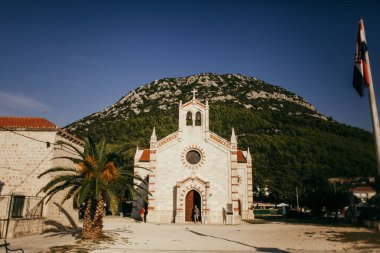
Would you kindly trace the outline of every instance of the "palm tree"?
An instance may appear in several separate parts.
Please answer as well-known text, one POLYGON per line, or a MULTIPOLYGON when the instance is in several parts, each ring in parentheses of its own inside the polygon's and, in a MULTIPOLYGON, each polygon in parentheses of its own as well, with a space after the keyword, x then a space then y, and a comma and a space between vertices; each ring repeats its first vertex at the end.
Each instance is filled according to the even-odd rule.
POLYGON ((69 143, 59 141, 58 144, 68 147, 76 154, 76 157, 62 156, 54 159, 65 159, 73 162, 77 167, 69 167, 59 166, 51 168, 40 174, 39 178, 45 175, 53 173, 56 174, 40 191, 45 193, 46 203, 57 193, 64 190, 67 191, 62 201, 62 203, 72 198, 74 209, 83 205, 85 209, 83 223, 82 238, 87 239, 94 239, 102 237, 104 203, 116 198, 121 189, 125 189, 133 193, 138 193, 133 186, 141 187, 134 183, 135 179, 139 182, 143 182, 143 179, 126 169, 126 164, 123 159, 122 153, 133 147, 125 147, 116 152, 111 151, 107 144, 103 139, 97 146, 89 136, 85 140, 84 152, 69 143))

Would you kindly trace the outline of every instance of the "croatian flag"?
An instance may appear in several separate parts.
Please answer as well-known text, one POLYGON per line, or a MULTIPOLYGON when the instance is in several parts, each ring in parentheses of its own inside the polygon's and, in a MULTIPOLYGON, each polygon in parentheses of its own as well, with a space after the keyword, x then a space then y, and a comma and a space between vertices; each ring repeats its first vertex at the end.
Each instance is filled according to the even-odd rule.
POLYGON ((354 75, 353 80, 353 86, 362 98, 364 94, 364 90, 365 86, 369 87, 370 83, 370 77, 368 59, 368 50, 367 48, 365 34, 363 21, 361 18, 359 21, 359 28, 357 37, 355 57, 354 75))

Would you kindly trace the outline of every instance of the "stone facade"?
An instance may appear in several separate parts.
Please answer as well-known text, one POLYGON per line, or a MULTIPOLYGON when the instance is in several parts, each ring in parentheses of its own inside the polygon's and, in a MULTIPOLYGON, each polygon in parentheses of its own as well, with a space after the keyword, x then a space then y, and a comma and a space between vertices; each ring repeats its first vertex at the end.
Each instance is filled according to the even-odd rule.
POLYGON ((11 195, 16 196, 25 196, 24 205, 18 218, 11 218, 8 227, 8 238, 18 237, 28 235, 40 233, 47 229, 65 226, 76 226, 78 219, 78 213, 73 208, 70 200, 61 205, 61 200, 65 192, 59 193, 50 200, 48 204, 38 205, 45 193, 38 193, 44 185, 51 180, 52 175, 46 175, 39 179, 38 175, 50 168, 57 166, 74 166, 70 161, 62 159, 52 159, 61 156, 73 156, 73 151, 54 144, 60 140, 70 143, 83 150, 83 142, 47 121, 51 125, 46 125, 38 123, 41 118, 19 118, 23 122, 21 126, 3 123, 10 119, 17 122, 17 118, 6 117, 0 117, 0 218, 1 228, 0 233, 3 237, 8 216, 12 213, 11 195), (37 122, 37 126, 30 124, 37 122), (25 120, 30 123, 24 123, 25 120))
POLYGON ((139 219, 139 209, 144 206, 148 209, 147 221, 157 223, 168 223, 172 222, 181 223, 191 220, 191 209, 196 205, 200 208, 202 222, 213 224, 232 223, 237 224, 243 219, 253 219, 252 165, 252 160, 249 151, 238 150, 236 137, 233 128, 230 142, 209 130, 209 105, 202 103, 194 97, 191 101, 179 105, 179 130, 159 140, 158 140, 154 129, 151 137, 149 149, 141 150, 137 149, 135 156, 135 174, 146 180, 141 187, 147 190, 151 195, 144 194, 144 190, 140 190, 140 196, 136 197, 133 207, 133 217, 139 219))

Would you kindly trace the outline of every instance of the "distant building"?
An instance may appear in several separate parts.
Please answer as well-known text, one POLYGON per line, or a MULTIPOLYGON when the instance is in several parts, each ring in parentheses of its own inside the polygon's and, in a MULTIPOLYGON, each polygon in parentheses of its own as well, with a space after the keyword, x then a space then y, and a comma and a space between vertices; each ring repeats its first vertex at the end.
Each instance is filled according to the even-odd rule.
POLYGON ((52 159, 61 156, 69 156, 73 157, 75 153, 67 148, 54 144, 59 140, 71 143, 79 149, 83 149, 83 142, 79 139, 68 133, 47 120, 42 118, 26 117, 0 117, 0 238, 14 238, 28 235, 37 234, 49 229, 55 229, 61 226, 74 226, 78 219, 77 211, 72 208, 72 201, 68 201, 61 206, 61 199, 65 193, 59 193, 46 205, 40 204, 44 193, 37 194, 40 190, 51 179, 52 175, 46 175, 38 180, 38 175, 50 168, 57 166, 74 166, 70 161, 62 159, 52 159))
POLYGON ((342 184, 344 183, 348 183, 363 184, 367 182, 372 183, 376 182, 375 181, 375 177, 355 177, 345 178, 339 177, 337 178, 329 178, 328 181, 330 184, 334 184, 338 183, 342 184))
POLYGON ((136 150, 135 159, 135 173, 146 180, 146 185, 142 184, 152 195, 147 197, 148 203, 141 197, 136 197, 133 208, 133 217, 138 218, 140 207, 148 208, 147 222, 166 223, 174 222, 178 223, 191 222, 193 218, 193 212, 195 205, 199 208, 202 221, 211 224, 221 224, 227 222, 240 223, 241 219, 253 219, 252 163, 252 159, 249 151, 238 150, 238 143, 233 128, 230 142, 209 130, 209 104, 205 104, 194 98, 185 104, 179 103, 179 127, 177 131, 163 138, 158 141, 154 128, 150 140, 150 149, 136 150), (151 169, 146 170, 140 167, 151 169))
POLYGON ((361 203, 366 203, 368 199, 369 199, 375 195, 376 195, 376 191, 374 188, 370 187, 355 187, 349 189, 351 193, 361 201, 361 203))

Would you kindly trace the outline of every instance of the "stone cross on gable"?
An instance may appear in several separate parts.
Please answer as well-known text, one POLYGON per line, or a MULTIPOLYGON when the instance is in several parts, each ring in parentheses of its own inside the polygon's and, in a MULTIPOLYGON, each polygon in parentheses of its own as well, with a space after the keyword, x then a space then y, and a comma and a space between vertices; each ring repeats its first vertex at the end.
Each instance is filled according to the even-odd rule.
POLYGON ((197 92, 194 88, 191 92, 193 93, 193 100, 195 100, 195 95, 197 92))

